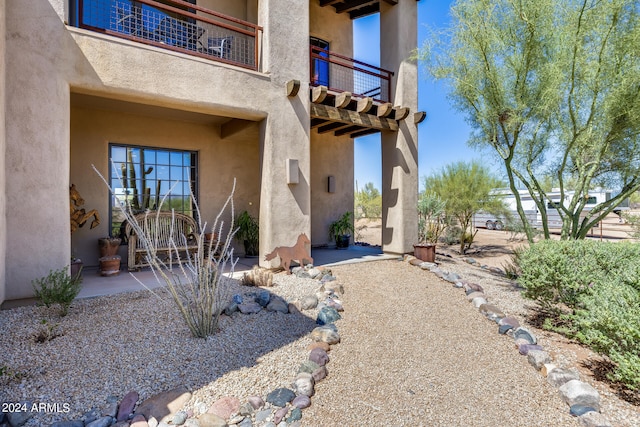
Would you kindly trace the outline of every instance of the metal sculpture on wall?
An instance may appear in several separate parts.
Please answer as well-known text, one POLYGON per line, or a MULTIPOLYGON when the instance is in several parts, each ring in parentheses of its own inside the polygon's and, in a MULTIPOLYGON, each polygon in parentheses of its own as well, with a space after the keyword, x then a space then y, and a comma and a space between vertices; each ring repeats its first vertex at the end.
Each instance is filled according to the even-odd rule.
POLYGON ((90 226, 91 230, 100 224, 100 218, 96 209, 92 209, 88 213, 84 208, 80 208, 85 202, 83 198, 81 197, 74 184, 70 185, 70 217, 71 233, 84 225, 90 217, 95 217, 90 226))

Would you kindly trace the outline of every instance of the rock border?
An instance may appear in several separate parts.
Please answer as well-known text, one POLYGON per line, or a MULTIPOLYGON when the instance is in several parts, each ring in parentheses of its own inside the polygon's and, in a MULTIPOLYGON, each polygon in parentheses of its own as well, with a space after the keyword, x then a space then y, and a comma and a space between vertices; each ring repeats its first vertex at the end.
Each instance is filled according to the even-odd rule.
MULTIPOLYGON (((547 382, 558 389, 559 395, 568 406, 570 414, 576 417, 587 427, 613 427, 608 419, 600 413, 600 394, 588 383, 580 381, 578 369, 574 367, 568 368, 557 367, 553 362, 550 355, 543 347, 538 344, 536 336, 528 329, 520 325, 519 321, 513 316, 508 316, 498 307, 489 303, 489 299, 481 285, 465 281, 457 274, 440 269, 437 263, 423 261, 411 255, 404 255, 403 260, 409 264, 430 272, 446 282, 450 283, 456 288, 464 290, 466 298, 484 317, 498 325, 498 333, 512 338, 515 347, 521 355, 526 356, 530 365, 547 378, 547 382)), ((500 268, 481 265, 473 258, 465 257, 462 261, 489 271, 505 277, 505 272, 500 268)))
MULTIPOLYGON (((292 272, 299 278, 318 280, 319 287, 314 295, 309 295, 295 301, 288 302, 281 297, 262 288, 234 295, 222 314, 231 316, 235 313, 250 315, 264 310, 286 314, 315 309, 319 309, 316 321, 317 327, 309 333, 312 343, 308 346, 309 356, 301 364, 289 388, 278 388, 263 396, 250 396, 245 403, 233 396, 224 396, 209 406, 201 404, 193 410, 183 410, 193 395, 184 385, 155 395, 140 403, 137 391, 131 391, 121 398, 109 396, 104 410, 92 409, 78 419, 53 422, 50 427, 169 427, 173 426, 196 427, 301 427, 302 410, 311 406, 311 398, 315 393, 315 384, 323 380, 328 374, 326 366, 330 362, 329 354, 332 346, 340 343, 340 336, 335 322, 341 318, 340 312, 344 310, 340 299, 345 290, 328 268, 316 268, 310 264, 303 267, 295 267, 292 272)), ((30 418, 0 414, 0 427, 21 427, 30 418)))

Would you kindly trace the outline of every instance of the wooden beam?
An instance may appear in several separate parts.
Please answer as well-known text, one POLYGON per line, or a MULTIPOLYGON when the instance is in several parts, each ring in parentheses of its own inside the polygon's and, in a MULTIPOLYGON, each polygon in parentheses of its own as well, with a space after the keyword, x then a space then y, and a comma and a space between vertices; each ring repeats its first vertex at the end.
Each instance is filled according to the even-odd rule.
POLYGON ((313 88, 312 93, 312 97, 311 101, 314 103, 322 103, 326 97, 327 95, 327 90, 328 90, 326 86, 318 86, 313 88))
POLYGON ((320 0, 320 6, 323 7, 330 5, 332 5, 341 1, 343 0, 320 0))
POLYGON ((387 103, 379 105, 378 104, 377 112, 377 116, 381 118, 384 118, 389 116, 393 111, 393 107, 391 103, 387 103))
POLYGON ((414 113, 414 123, 417 124, 418 124, 425 120, 427 115, 425 111, 422 111, 414 113))
POLYGON ((352 133, 350 136, 350 138, 355 138, 368 135, 371 134, 380 132, 380 130, 376 129, 364 129, 364 130, 357 132, 352 133))
POLYGON ((378 3, 378 0, 345 0, 341 4, 334 6, 336 13, 352 12, 351 11, 378 3))
POLYGON ((330 123, 323 126, 317 128, 318 133, 325 133, 337 130, 345 127, 349 127, 351 125, 338 122, 328 122, 330 123))
POLYGON ((349 16, 351 20, 370 15, 380 12, 380 7, 379 3, 376 3, 371 5, 355 10, 349 12, 349 16))
POLYGON ((370 97, 360 99, 357 103, 357 107, 356 111, 360 113, 368 113, 371 109, 373 105, 373 99, 370 97))
POLYGON ((394 107, 395 114, 394 119, 397 121, 403 120, 409 115, 410 109, 406 107, 394 107))
POLYGON ((286 83, 286 92, 288 97, 294 97, 297 95, 300 88, 300 81, 298 80, 291 80, 286 83))
POLYGON ((320 104, 310 104, 310 114, 311 118, 320 118, 342 123, 356 125, 369 128, 374 128, 382 130, 386 130, 397 131, 399 127, 396 121, 389 119, 372 115, 344 109, 340 109, 333 107, 320 104))
POLYGON ((398 4, 398 0, 383 0, 387 3, 391 5, 396 5, 398 4))
POLYGON ((360 130, 366 129, 359 126, 349 126, 342 129, 335 131, 334 134, 336 136, 340 136, 353 133, 357 131, 362 131, 360 130))
POLYGON ((334 104, 336 108, 346 108, 349 104, 351 101, 351 96, 352 96, 351 92, 342 92, 336 96, 335 100, 335 104, 334 104))
POLYGON ((317 127, 323 124, 328 122, 327 120, 315 118, 312 118, 310 123, 310 127, 313 128, 317 127))

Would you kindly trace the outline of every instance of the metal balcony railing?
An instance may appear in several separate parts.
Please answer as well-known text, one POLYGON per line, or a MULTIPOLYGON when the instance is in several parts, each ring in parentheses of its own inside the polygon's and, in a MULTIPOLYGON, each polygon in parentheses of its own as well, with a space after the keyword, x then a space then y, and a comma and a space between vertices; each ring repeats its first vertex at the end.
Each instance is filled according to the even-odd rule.
POLYGON ((235 65, 257 71, 258 57, 258 37, 261 27, 181 0, 162 0, 162 2, 151 0, 70 0, 75 7, 75 26, 171 50, 235 65))
POLYGON ((393 72, 314 46, 310 46, 310 58, 311 86, 325 86, 332 91, 343 92, 347 91, 357 96, 370 97, 377 101, 386 102, 391 102, 391 79, 393 72))

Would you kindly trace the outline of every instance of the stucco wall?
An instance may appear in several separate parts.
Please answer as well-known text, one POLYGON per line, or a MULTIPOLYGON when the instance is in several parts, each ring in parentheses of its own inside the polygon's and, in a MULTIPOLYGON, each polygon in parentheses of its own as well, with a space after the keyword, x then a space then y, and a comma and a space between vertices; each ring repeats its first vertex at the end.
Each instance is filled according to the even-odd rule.
MULTIPOLYGON (((108 235, 109 225, 109 194, 107 188, 91 168, 93 163, 106 178, 109 170, 108 143, 114 143, 194 151, 198 152, 199 202, 203 221, 211 225, 232 189, 234 176, 237 180, 234 201, 237 212, 247 209, 256 216, 258 212, 260 191, 258 126, 253 126, 228 138, 220 139, 219 128, 208 124, 181 122, 110 111, 81 108, 71 108, 71 165, 70 178, 82 195, 87 209, 97 209, 103 222, 97 227, 91 230, 88 224, 74 233, 72 237, 72 249, 88 266, 97 265, 98 255, 97 239, 108 235)), ((225 223, 229 224, 230 216, 225 216, 225 223)), ((120 255, 125 255, 124 249, 120 255)))
POLYGON ((6 237, 6 201, 5 178, 5 80, 5 45, 6 34, 5 19, 5 2, 0 2, 0 305, 5 300, 5 290, 6 284, 5 275, 6 237))
POLYGON ((70 263, 70 242, 68 208, 69 152, 69 91, 67 83, 59 71, 68 58, 72 41, 60 18, 62 1, 49 2, 43 1, 30 2, 29 7, 24 7, 24 2, 13 0, 6 3, 6 33, 11 35, 6 44, 6 86, 5 98, 6 144, 5 172, 6 206, 15 207, 6 221, 6 240, 11 243, 6 252, 6 300, 32 296, 31 280, 45 275, 53 268, 59 269, 70 263))
POLYGON ((311 237, 313 246, 318 246, 326 244, 336 244, 329 241, 328 228, 330 223, 339 218, 347 211, 353 212, 354 206, 354 147, 353 140, 347 136, 335 137, 333 133, 319 134, 314 130, 311 134, 311 207, 312 212, 311 237), (327 189, 327 176, 335 176, 335 193, 329 193, 327 189))
POLYGON ((210 9, 216 12, 231 16, 238 19, 244 20, 249 22, 256 23, 255 19, 257 10, 257 3, 253 0, 241 1, 243 0, 198 0, 197 5, 210 9))
MULTIPOLYGON (((6 9, 6 30, 5 61, 5 116, 4 143, 6 152, 4 173, 0 183, 7 190, 0 204, 17 208, 0 223, 1 237, 11 246, 0 245, 0 257, 5 249, 6 300, 32 296, 31 281, 69 263, 72 252, 69 221, 68 190, 70 182, 77 183, 88 208, 96 208, 104 215, 101 228, 91 230, 86 227, 73 235, 75 253, 88 262, 97 258, 96 238, 107 234, 107 191, 92 174, 91 163, 107 171, 107 145, 109 141, 156 146, 173 146, 178 139, 183 147, 200 151, 201 176, 200 188, 205 214, 211 216, 220 197, 226 196, 233 174, 245 180, 238 186, 237 209, 251 200, 253 213, 261 216, 261 253, 292 240, 299 232, 311 232, 311 187, 316 185, 312 176, 308 100, 309 65, 308 50, 310 19, 314 20, 315 35, 330 39, 332 48, 349 55, 352 50, 351 21, 329 8, 319 9, 316 1, 282 0, 250 0, 223 4, 263 26, 264 72, 254 72, 95 33, 65 26, 67 0, 33 1, 28 8, 19 0, 1 2, 6 9), (217 128, 198 123, 179 122, 73 106, 71 92, 103 98, 260 122, 252 130, 221 139, 217 128), (299 159, 300 184, 286 184, 285 159, 299 159), (285 83, 293 78, 303 82, 297 98, 287 98, 284 94, 285 83), (204 168, 217 161, 219 156, 225 160, 220 167, 204 168)), ((314 169, 323 187, 330 170, 314 169)), ((329 220, 321 209, 313 218, 323 225, 329 220)), ((328 149, 312 149, 318 159, 330 154, 328 149)), ((348 199, 354 190, 346 187, 348 199)))
POLYGON ((320 7, 318 0, 310 0, 310 13, 309 31, 310 35, 324 40, 329 42, 331 51, 350 57, 353 57, 353 33, 352 29, 353 21, 349 19, 349 15, 345 13, 339 14, 335 13, 335 9, 331 6, 320 7))

